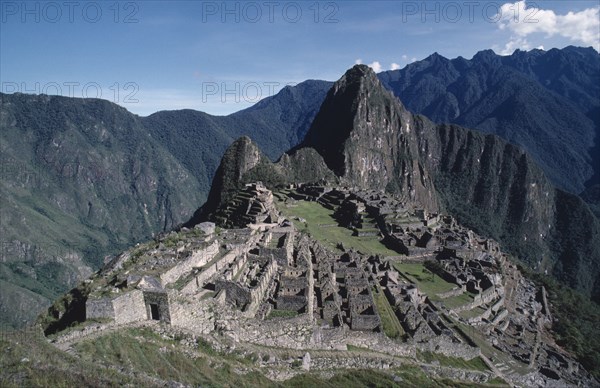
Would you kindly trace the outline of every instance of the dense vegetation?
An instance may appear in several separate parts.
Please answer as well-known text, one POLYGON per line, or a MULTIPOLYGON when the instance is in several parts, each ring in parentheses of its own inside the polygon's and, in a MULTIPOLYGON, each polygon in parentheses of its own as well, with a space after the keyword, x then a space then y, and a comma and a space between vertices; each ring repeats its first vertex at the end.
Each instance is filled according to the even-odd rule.
POLYGON ((552 329, 555 334, 557 344, 574 353, 579 362, 591 373, 600 380, 600 305, 589 300, 583 295, 547 276, 529 271, 525 268, 521 267, 531 279, 539 285, 543 285, 547 291, 553 317, 552 329))
POLYGON ((305 133, 320 104, 319 95, 324 95, 331 83, 321 81, 307 81, 295 87, 288 87, 276 96, 267 98, 249 109, 222 118, 190 110, 158 113, 142 119, 107 101, 17 94, 1 94, 1 122, 0 163, 1 167, 0 248, 0 322, 18 327, 30 321, 54 299, 101 266, 106 255, 114 254, 161 231, 169 230, 187 220, 206 199, 214 173, 227 146, 242 134, 251 134, 273 159, 295 144, 305 133))
POLYGON ((0 154, 2 167, 0 219, 0 280, 4 286, 0 298, 0 322, 18 326, 30 321, 56 297, 101 266, 106 255, 113 254, 159 231, 171 228, 186 219, 200 201, 198 185, 188 172, 157 142, 148 136, 138 118, 117 105, 101 100, 85 100, 45 95, 1 94, 2 112, 0 116, 0 154))
POLYGON ((517 51, 509 56, 500 56, 489 50, 479 52, 470 60, 460 57, 450 60, 436 53, 423 60, 411 64, 400 70, 383 72, 378 75, 385 86, 393 91, 410 111, 422 114, 437 122, 452 123, 494 134, 527 150, 557 187, 570 192, 579 193, 588 185, 600 182, 600 89, 600 55, 592 48, 567 47, 563 49, 517 51))

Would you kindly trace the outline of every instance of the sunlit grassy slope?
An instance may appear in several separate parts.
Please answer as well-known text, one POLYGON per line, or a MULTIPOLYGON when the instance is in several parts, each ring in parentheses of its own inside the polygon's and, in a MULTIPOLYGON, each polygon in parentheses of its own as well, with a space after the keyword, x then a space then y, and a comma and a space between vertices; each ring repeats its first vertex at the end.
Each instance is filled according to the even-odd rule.
POLYGON ((292 219, 298 229, 306 231, 313 237, 335 250, 340 242, 347 248, 352 248, 366 254, 377 254, 387 256, 396 256, 400 254, 388 248, 382 244, 377 236, 360 237, 352 236, 353 232, 349 229, 339 226, 333 216, 333 212, 316 202, 304 201, 297 201, 294 206, 288 207, 279 201, 278 207, 284 214, 292 219), (296 217, 304 219, 305 223, 296 219, 296 217))

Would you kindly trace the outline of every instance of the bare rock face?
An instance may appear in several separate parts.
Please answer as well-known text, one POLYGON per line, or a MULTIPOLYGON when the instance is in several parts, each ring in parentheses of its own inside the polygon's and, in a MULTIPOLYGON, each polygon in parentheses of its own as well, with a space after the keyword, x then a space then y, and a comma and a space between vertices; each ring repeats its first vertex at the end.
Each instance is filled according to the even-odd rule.
POLYGON ((588 207, 577 197, 556 190, 542 171, 522 149, 491 135, 453 125, 436 124, 422 116, 410 114, 396 97, 384 88, 373 71, 366 66, 358 65, 348 71, 330 90, 303 143, 274 163, 262 155, 257 146, 245 137, 238 140, 226 152, 213 183, 208 201, 194 218, 194 223, 205 219, 247 182, 261 181, 269 188, 282 185, 323 181, 359 189, 375 189, 395 193, 404 203, 424 208, 431 212, 445 211, 483 235, 497 239, 514 255, 538 270, 552 272, 571 286, 597 299, 600 294, 600 243, 600 224, 588 207), (590 257, 590 265, 580 265, 582 257, 590 257))
POLYGON ((227 223, 222 216, 230 213, 223 208, 230 205, 236 194, 249 183, 258 182, 270 188, 282 185, 321 181, 336 182, 336 177, 327 166, 321 156, 315 150, 308 148, 297 150, 283 155, 278 162, 274 163, 259 150, 258 146, 247 137, 242 137, 234 142, 225 153, 213 181, 210 193, 207 201, 184 226, 191 227, 199 222, 214 218, 219 212, 220 224, 227 223))
POLYGON ((302 145, 315 148, 323 157, 335 174, 351 184, 361 188, 383 188, 401 194, 408 200, 432 210, 438 210, 439 206, 435 193, 435 188, 431 178, 424 167, 418 146, 413 115, 405 109, 399 100, 383 87, 374 72, 365 65, 357 65, 351 69, 338 81, 333 85, 302 145))
POLYGON ((192 226, 201 221, 208 219, 208 215, 213 212, 222 204, 227 202, 236 192, 242 185, 244 175, 255 167, 262 161, 270 162, 266 156, 264 156, 255 143, 252 142, 249 138, 244 136, 235 141, 227 150, 224 155, 214 177, 207 201, 202 207, 198 209, 190 221, 185 226, 192 226))
POLYGON ((422 116, 410 114, 400 101, 384 88, 373 71, 365 65, 357 65, 348 71, 330 90, 301 147, 313 147, 323 158, 328 167, 347 185, 363 188, 377 188, 398 194, 404 201, 433 211, 442 210, 454 215, 461 222, 483 234, 497 239, 522 260, 541 271, 554 272, 558 278, 596 299, 600 298, 600 243, 600 224, 588 207, 575 196, 556 190, 540 168, 523 149, 506 142, 497 137, 454 125, 436 124, 422 116), (580 265, 580 257, 591 257, 590 265, 580 265), (585 228, 580 227, 576 219, 586 219, 585 228), (589 234, 592 238, 582 238, 578 235, 589 234))

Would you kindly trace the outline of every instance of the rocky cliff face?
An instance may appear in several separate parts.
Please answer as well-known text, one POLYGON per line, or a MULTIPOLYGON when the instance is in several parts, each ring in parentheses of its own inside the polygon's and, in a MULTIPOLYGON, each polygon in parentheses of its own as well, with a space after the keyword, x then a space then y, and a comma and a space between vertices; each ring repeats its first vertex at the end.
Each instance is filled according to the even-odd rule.
POLYGON ((408 200, 434 211, 442 207, 479 231, 509 243, 530 262, 546 262, 549 258, 547 248, 539 250, 533 258, 534 247, 546 247, 544 240, 548 236, 554 212, 554 190, 542 172, 522 150, 494 136, 452 125, 436 125, 424 117, 414 115, 407 111, 399 100, 385 89, 371 69, 363 65, 357 65, 351 69, 332 87, 302 146, 315 148, 334 172, 352 185, 364 188, 378 187, 399 193, 408 200))
POLYGON ((470 61, 464 58, 448 59, 436 53, 423 60, 411 64, 402 69, 378 74, 384 85, 403 101, 409 110, 423 114, 436 122, 448 122, 498 135, 509 142, 524 147, 554 184, 559 188, 575 193, 581 192, 586 184, 598 183, 600 178, 596 148, 600 143, 600 122, 598 112, 600 103, 600 55, 591 48, 567 47, 563 49, 518 51, 509 56, 500 56, 489 50, 479 52, 470 61))
POLYGON ((413 117, 391 93, 383 88, 375 73, 366 66, 358 65, 349 70, 330 90, 305 139, 301 146, 313 148, 322 155, 327 164, 335 174, 347 182, 361 188, 383 188, 402 194, 408 200, 436 211, 439 207, 433 182, 424 166, 413 117))
MULTIPOLYGON (((336 178, 341 184, 362 188, 380 188, 400 194, 406 202, 425 207, 431 211, 444 210, 481 234, 497 239, 521 260, 540 270, 553 271, 569 284, 590 295, 597 296, 600 255, 599 225, 589 208, 575 196, 557 191, 541 170, 523 150, 494 136, 453 125, 437 125, 424 117, 409 113, 397 98, 384 89, 372 70, 361 64, 351 69, 332 87, 304 141, 292 154, 317 152, 331 172, 325 175, 323 169, 307 168, 304 181, 309 181, 310 171, 320 171, 311 177, 313 181, 336 178), (586 227, 573 227, 582 216, 587 222, 586 227)), ((272 185, 290 182, 295 170, 289 167, 289 155, 283 157, 277 165, 270 163, 254 163, 253 180, 264 180, 272 185)), ((239 155, 245 148, 235 147, 231 152, 237 156, 233 166, 246 173, 245 160, 254 159, 255 150, 251 147, 247 156, 239 155)))
POLYGON ((203 203, 211 187, 211 181, 215 174, 222 156, 229 145, 242 136, 250 136, 266 156, 275 161, 287 150, 296 145, 303 139, 321 104, 326 93, 331 86, 330 82, 309 80, 292 87, 285 87, 278 94, 265 98, 250 108, 225 116, 215 116, 189 109, 174 111, 162 111, 141 119, 142 123, 151 136, 167 149, 178 161, 192 173, 199 182, 201 198, 198 204, 203 203))
POLYGON ((236 191, 240 189, 244 182, 243 176, 267 158, 248 137, 242 137, 235 141, 226 151, 216 172, 206 204, 205 209, 215 209, 220 205, 228 200, 236 191))
POLYGON ((260 151, 259 147, 248 137, 241 137, 232 144, 226 151, 216 172, 208 198, 205 204, 198 209, 190 220, 182 226, 191 227, 202 221, 211 220, 221 207, 226 206, 228 202, 245 184, 260 181, 270 187, 301 183, 321 181, 338 182, 336 176, 329 170, 322 157, 313 149, 307 147, 284 154, 275 164, 260 151))
POLYGON ((440 197, 446 209, 466 224, 487 235, 493 236, 512 248, 513 252, 532 265, 537 265, 543 262, 547 265, 550 258, 546 240, 552 227, 555 204, 555 190, 543 173, 523 150, 505 142, 493 135, 487 135, 453 125, 440 125, 435 127, 434 137, 428 142, 430 155, 428 168, 434 174, 440 197))

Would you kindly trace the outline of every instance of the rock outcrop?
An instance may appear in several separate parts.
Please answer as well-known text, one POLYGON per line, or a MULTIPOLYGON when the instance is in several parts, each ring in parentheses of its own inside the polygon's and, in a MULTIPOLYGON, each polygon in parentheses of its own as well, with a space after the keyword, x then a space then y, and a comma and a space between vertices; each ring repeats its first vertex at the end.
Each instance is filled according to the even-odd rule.
MULTIPOLYGON (((436 124, 424 117, 408 112, 399 100, 386 90, 371 69, 363 65, 357 65, 348 71, 330 90, 303 143, 275 163, 260 155, 257 147, 247 138, 240 139, 226 152, 213 186, 214 192, 200 213, 205 217, 218 206, 218 196, 251 181, 262 181, 269 187, 293 184, 301 174, 303 182, 327 181, 360 189, 379 188, 395 194, 405 202, 433 211, 445 211, 481 234, 497 239, 513 254, 540 271, 553 271, 566 283, 596 298, 600 295, 598 277, 600 270, 600 224, 586 204, 573 195, 556 190, 533 160, 520 148, 491 135, 453 125, 436 124), (590 257, 586 265, 581 264, 580 257, 590 257), (582 218, 587 220, 584 227, 576 222, 582 218), (574 232, 564 225, 578 226, 574 232)), ((195 223, 203 217, 195 217, 195 223)))
POLYGON ((378 187, 404 195, 407 199, 435 211, 440 207, 436 196, 434 184, 424 165, 426 159, 422 157, 412 114, 405 109, 399 100, 383 87, 374 72, 366 66, 357 65, 351 69, 331 88, 302 145, 317 150, 334 173, 350 184, 364 189, 378 187))

